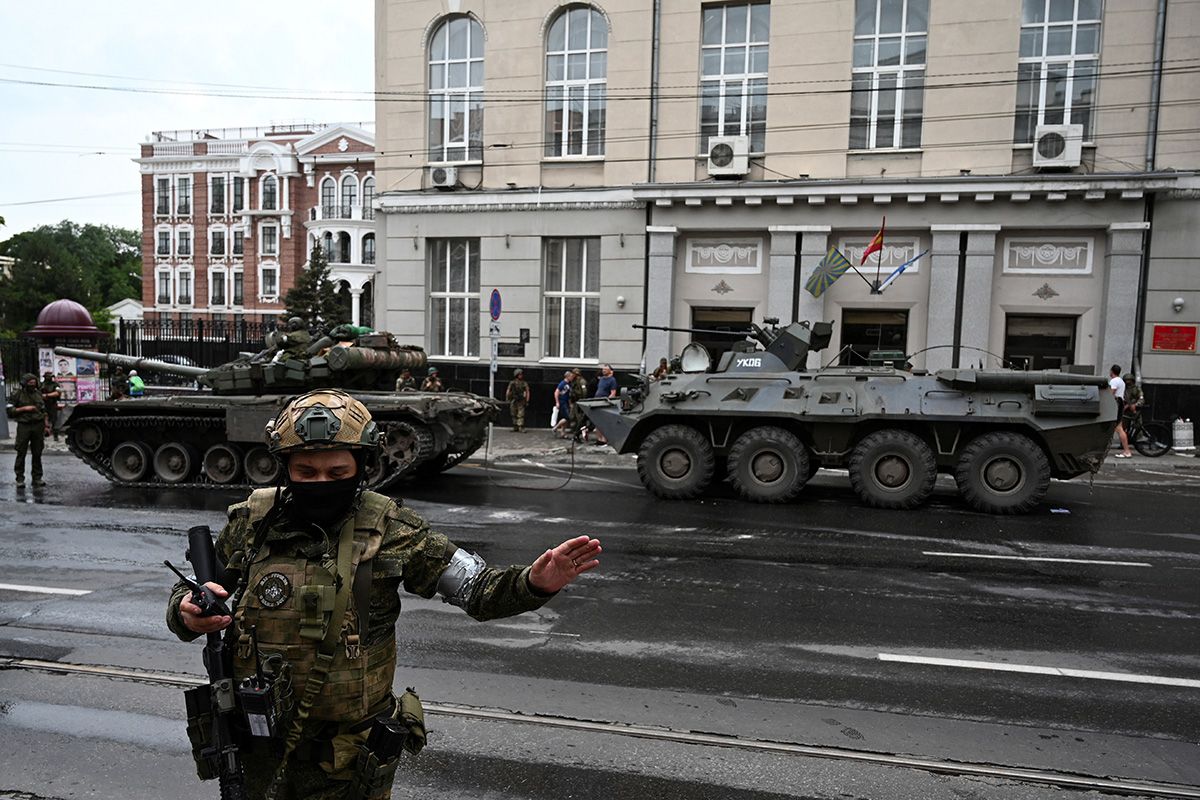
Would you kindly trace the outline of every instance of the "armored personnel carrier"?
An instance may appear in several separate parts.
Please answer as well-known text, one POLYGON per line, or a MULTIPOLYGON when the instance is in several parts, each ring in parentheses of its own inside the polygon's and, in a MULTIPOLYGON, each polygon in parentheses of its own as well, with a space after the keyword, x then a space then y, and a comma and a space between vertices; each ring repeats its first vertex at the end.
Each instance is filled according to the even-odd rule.
POLYGON ((154 360, 58 347, 55 352, 121 367, 183 376, 212 391, 96 402, 76 406, 67 423, 67 444, 73 453, 116 484, 136 486, 219 487, 272 484, 280 468, 263 443, 263 428, 290 397, 317 388, 346 389, 367 406, 380 427, 381 456, 368 473, 369 488, 383 489, 404 478, 441 471, 459 463, 482 445, 500 406, 495 400, 460 392, 393 391, 403 369, 416 370, 426 365, 426 355, 420 347, 398 345, 389 333, 368 333, 327 336, 302 347, 287 347, 286 340, 270 343, 265 351, 210 369, 172 364, 154 360))
POLYGON ((1104 378, 1050 371, 943 369, 930 374, 889 366, 833 367, 804 371, 808 353, 828 347, 832 324, 797 322, 783 327, 770 318, 752 330, 713 366, 703 345, 689 344, 676 362, 676 371, 656 383, 646 379, 617 398, 582 400, 587 415, 619 453, 638 453, 638 473, 645 487, 664 499, 691 499, 703 494, 714 480, 727 479, 745 500, 770 503, 791 501, 820 467, 847 467, 852 486, 864 503, 878 508, 905 509, 919 506, 931 495, 938 472, 952 474, 964 500, 979 511, 1000 514, 1027 513, 1042 500, 1052 478, 1070 478, 1100 468, 1119 415, 1104 378))

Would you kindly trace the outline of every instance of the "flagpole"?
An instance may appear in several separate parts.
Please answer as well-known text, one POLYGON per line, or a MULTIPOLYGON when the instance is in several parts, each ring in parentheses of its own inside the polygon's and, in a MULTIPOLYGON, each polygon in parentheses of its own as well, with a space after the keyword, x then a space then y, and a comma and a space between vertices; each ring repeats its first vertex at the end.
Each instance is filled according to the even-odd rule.
POLYGON ((881 244, 879 249, 877 252, 877 273, 875 281, 872 288, 872 294, 881 294, 880 285, 879 287, 880 282, 881 266, 883 246, 883 241, 881 237, 881 244))

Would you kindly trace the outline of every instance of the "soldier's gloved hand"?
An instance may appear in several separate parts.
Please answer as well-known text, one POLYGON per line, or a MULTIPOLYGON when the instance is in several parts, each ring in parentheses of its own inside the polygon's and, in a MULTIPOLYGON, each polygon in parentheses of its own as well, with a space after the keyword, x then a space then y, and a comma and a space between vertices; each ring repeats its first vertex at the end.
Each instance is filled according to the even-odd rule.
POLYGON ((544 594, 553 594, 572 582, 578 575, 591 570, 599 565, 598 557, 602 550, 599 540, 584 535, 566 541, 553 549, 545 551, 530 567, 529 581, 533 588, 544 594))
MULTIPOLYGON (((190 601, 190 594, 184 596, 179 607, 180 616, 185 626, 193 632, 203 634, 219 631, 227 627, 232 621, 231 616, 201 616, 201 609, 190 601)), ((228 591, 218 584, 210 581, 205 584, 221 599, 228 597, 228 591)))

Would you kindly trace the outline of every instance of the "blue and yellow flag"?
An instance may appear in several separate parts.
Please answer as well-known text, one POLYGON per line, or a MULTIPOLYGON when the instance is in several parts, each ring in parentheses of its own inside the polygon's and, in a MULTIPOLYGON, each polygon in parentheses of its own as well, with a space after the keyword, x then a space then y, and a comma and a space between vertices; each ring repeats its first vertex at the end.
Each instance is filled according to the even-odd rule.
POLYGON ((827 289, 850 268, 851 264, 841 252, 835 247, 830 248, 805 284, 805 289, 815 297, 819 297, 827 289))

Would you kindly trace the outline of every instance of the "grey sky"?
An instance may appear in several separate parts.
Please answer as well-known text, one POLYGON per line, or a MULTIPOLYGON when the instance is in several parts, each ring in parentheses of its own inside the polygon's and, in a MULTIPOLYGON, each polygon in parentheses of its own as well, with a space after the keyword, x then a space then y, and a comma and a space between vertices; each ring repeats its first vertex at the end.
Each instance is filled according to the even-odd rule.
POLYGON ((0 229, 0 241, 20 231, 66 219, 140 229, 139 172, 132 159, 151 131, 211 127, 256 126, 285 121, 359 122, 373 120, 373 1, 355 0, 334 3, 305 0, 262 0, 146 3, 127 0, 0 0, 0 30, 5 31, 0 67, 0 210, 8 225, 0 229), (204 93, 191 96, 19 84, 12 80, 204 93), (112 193, 103 198, 22 205, 30 201, 112 193), (199 83, 268 87, 256 89, 203 86, 199 83), (244 93, 276 96, 249 98, 212 95, 244 93))

